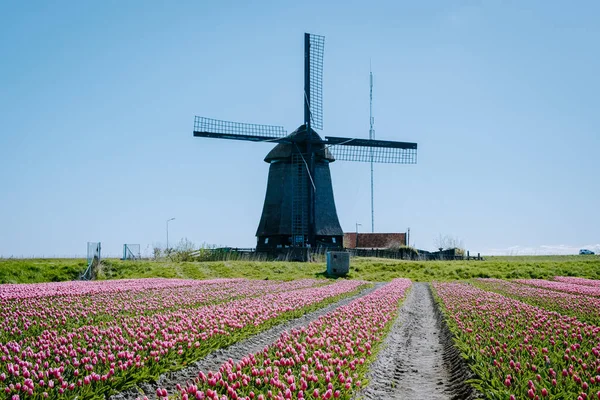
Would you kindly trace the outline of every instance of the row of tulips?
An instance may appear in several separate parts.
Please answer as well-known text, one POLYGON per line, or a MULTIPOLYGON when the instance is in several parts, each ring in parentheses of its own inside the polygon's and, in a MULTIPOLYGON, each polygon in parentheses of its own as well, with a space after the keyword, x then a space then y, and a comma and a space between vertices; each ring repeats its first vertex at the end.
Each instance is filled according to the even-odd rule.
POLYGON ((600 280, 596 280, 584 278, 576 277, 571 277, 558 276, 554 277, 555 282, 556 281, 567 283, 587 286, 600 287, 600 280))
POLYGON ((135 282, 131 280, 120 281, 88 282, 94 287, 93 291, 86 289, 80 281, 75 285, 70 282, 52 284, 52 294, 44 297, 29 296, 29 291, 40 285, 40 293, 48 292, 47 284, 27 284, 28 289, 19 291, 24 297, 12 296, 8 298, 0 298, 0 342, 6 342, 28 336, 35 336, 46 330, 67 330, 86 325, 111 325, 114 319, 126 316, 137 317, 177 309, 198 307, 203 305, 256 296, 261 294, 282 292, 323 285, 323 280, 309 279, 287 282, 238 279, 219 279, 204 281, 173 279, 140 279, 135 282), (57 291, 68 291, 69 288, 74 290, 62 296, 55 295, 57 291), (103 282, 107 286, 106 290, 101 290, 103 282), (123 282, 123 288, 118 289, 119 282, 123 282))
MULTIPOLYGON (((195 381, 177 385, 178 390, 170 397, 184 400, 195 399, 210 399, 214 400, 231 399, 329 399, 333 398, 350 399, 363 383, 368 366, 397 313, 400 303, 411 284, 409 279, 396 279, 385 286, 336 310, 321 317, 304 327, 283 333, 274 344, 255 354, 250 354, 236 362, 231 360, 223 364, 218 371, 200 372, 195 381)), ((169 394, 166 389, 157 389, 158 398, 168 398, 169 394)))
POLYGON ((455 336, 455 343, 466 358, 479 379, 473 384, 490 399, 596 399, 600 397, 600 328, 560 314, 540 308, 491 292, 462 283, 433 283, 434 288, 449 325, 455 336))
POLYGON ((237 279, 194 280, 180 279, 150 278, 144 279, 127 279, 104 281, 76 281, 23 284, 8 284, 0 285, 0 299, 22 299, 30 297, 73 296, 82 295, 91 295, 103 293, 116 293, 124 291, 131 291, 144 292, 148 290, 188 286, 199 286, 217 282, 232 281, 237 279))
POLYGON ((40 335, 0 344, 0 380, 6 386, 2 389, 9 396, 24 395, 34 398, 75 398, 102 398, 107 394, 122 390, 133 383, 153 378, 166 371, 177 369, 206 355, 213 350, 230 344, 256 333, 284 320, 295 317, 346 296, 361 288, 366 283, 359 281, 339 281, 334 284, 267 294, 256 293, 256 297, 246 298, 195 308, 124 317, 102 325, 84 325, 68 331, 45 331, 40 335))
POLYGON ((478 279, 474 281, 475 285, 485 290, 490 290, 542 308, 577 317, 579 320, 597 325, 600 325, 600 298, 534 287, 500 279, 478 279))
POLYGON ((574 283, 570 283, 559 281, 554 281, 539 279, 517 279, 516 282, 531 286, 543 288, 565 292, 569 293, 600 297, 600 287, 589 286, 587 285, 582 285, 574 283))

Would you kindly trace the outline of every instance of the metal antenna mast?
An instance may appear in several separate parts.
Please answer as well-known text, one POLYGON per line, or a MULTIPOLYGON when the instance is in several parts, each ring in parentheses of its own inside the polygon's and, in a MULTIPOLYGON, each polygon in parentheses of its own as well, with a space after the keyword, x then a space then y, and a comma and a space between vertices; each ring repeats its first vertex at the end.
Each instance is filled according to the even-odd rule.
MULTIPOLYGON (((370 162, 371 184, 371 217, 372 233, 374 233, 374 189, 373 156, 373 148, 370 152, 371 157, 370 162)), ((369 139, 372 140, 375 138, 375 133, 373 128, 374 120, 372 113, 373 84, 373 75, 371 69, 371 64, 370 67, 370 120, 369 139)))

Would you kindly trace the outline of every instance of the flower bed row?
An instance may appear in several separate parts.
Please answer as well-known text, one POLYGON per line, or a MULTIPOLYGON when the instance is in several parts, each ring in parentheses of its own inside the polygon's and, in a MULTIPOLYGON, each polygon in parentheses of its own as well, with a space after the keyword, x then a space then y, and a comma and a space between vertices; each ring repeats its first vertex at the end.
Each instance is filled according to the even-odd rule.
POLYGON ((190 280, 186 279, 146 278, 144 279, 128 279, 101 281, 76 281, 23 284, 8 284, 0 285, 0 299, 21 299, 35 297, 47 297, 58 296, 62 297, 108 293, 112 294, 125 291, 142 292, 154 289, 160 289, 176 287, 193 286, 200 286, 215 283, 231 282, 239 279, 190 280))
POLYGON ((449 326, 455 337, 455 343, 479 378, 474 385, 490 399, 584 399, 598 398, 600 389, 600 328, 557 313, 540 308, 491 292, 485 291, 464 283, 433 283, 436 295, 446 316, 449 326))
POLYGON ((0 342, 6 342, 28 336, 38 335, 44 330, 67 330, 86 325, 112 324, 113 319, 127 316, 136 317, 171 310, 194 307, 271 293, 282 292, 323 285, 327 281, 311 279, 286 282, 237 279, 218 279, 206 281, 200 281, 176 279, 139 279, 137 283, 131 280, 94 282, 87 282, 94 287, 93 291, 84 287, 85 283, 79 282, 75 285, 70 282, 52 284, 52 295, 41 297, 30 296, 29 291, 40 285, 40 293, 49 292, 43 289, 47 284, 10 285, 14 286, 28 286, 27 290, 19 290, 15 293, 26 294, 22 297, 13 297, 0 298, 0 342), (62 297, 55 294, 58 292, 70 290, 75 289, 62 297))
POLYGON ((103 326, 87 325, 68 331, 45 331, 39 336, 25 338, 17 342, 0 343, 0 379, 5 385, 4 390, 7 395, 25 395, 35 398, 58 398, 62 396, 88 398, 102 398, 107 394, 122 390, 132 383, 157 377, 161 373, 179 368, 206 355, 213 350, 230 344, 256 333, 284 320, 292 318, 335 301, 358 290, 366 282, 356 281, 339 281, 331 285, 273 293, 190 309, 164 312, 146 316, 124 317, 103 326))
POLYGON ((556 281, 572 284, 582 285, 587 286, 600 287, 600 280, 596 280, 576 277, 571 277, 558 276, 554 277, 555 282, 556 281))
POLYGON ((560 291, 569 293, 587 295, 600 297, 600 287, 588 286, 573 283, 569 283, 558 281, 552 281, 540 279, 517 279, 516 282, 521 283, 527 285, 560 291))
POLYGON ((491 279, 478 279, 474 281, 477 286, 485 290, 490 290, 542 308, 577 317, 579 320, 597 325, 600 325, 600 298, 591 296, 581 295, 534 287, 504 280, 491 279))
MULTIPOLYGON (((173 393, 172 397, 185 400, 192 399, 295 399, 312 398, 327 399, 334 398, 349 399, 362 384, 369 364, 372 359, 397 313, 400 303, 411 283, 409 279, 396 279, 387 285, 334 311, 319 318, 305 327, 284 332, 276 342, 259 353, 249 355, 237 362, 231 360, 223 364, 218 371, 201 372, 194 382, 182 382, 177 393, 173 393)), ((169 395, 165 389, 157 389, 157 395, 164 399, 169 395)))

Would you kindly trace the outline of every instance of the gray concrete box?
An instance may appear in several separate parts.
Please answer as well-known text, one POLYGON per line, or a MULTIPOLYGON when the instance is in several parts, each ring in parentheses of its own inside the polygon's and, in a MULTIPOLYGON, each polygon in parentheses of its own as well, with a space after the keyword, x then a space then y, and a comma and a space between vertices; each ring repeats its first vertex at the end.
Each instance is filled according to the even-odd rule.
POLYGON ((350 253, 343 251, 333 251, 331 252, 327 252, 327 275, 341 276, 349 273, 350 253))

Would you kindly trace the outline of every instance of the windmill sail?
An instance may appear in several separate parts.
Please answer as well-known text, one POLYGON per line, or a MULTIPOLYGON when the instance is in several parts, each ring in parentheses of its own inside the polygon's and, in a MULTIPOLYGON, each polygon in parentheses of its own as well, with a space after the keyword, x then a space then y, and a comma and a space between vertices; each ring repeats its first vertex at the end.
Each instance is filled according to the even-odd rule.
POLYGON ((417 160, 417 143, 377 140, 337 137, 325 137, 325 141, 327 148, 336 160, 366 162, 405 164, 416 164, 417 160))
POLYGON ((310 125, 315 129, 323 130, 323 59, 324 51, 324 36, 305 33, 305 123, 310 121, 310 125))
POLYGON ((194 137, 204 137, 228 139, 238 140, 261 141, 269 141, 287 136, 286 130, 280 126, 253 124, 219 120, 196 116, 194 123, 194 137))

